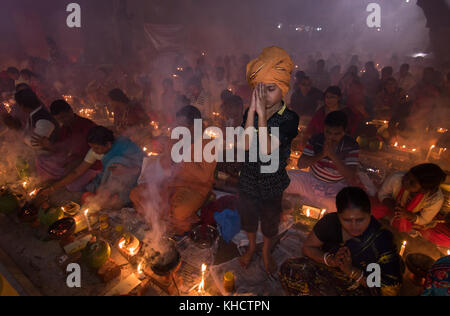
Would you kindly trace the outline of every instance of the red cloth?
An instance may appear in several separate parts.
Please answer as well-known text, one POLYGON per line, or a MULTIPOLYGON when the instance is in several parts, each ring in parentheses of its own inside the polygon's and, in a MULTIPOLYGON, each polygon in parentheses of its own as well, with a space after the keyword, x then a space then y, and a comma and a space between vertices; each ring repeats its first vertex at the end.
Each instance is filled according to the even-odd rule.
POLYGON ((326 115, 325 114, 325 107, 322 107, 315 113, 307 127, 305 134, 307 138, 308 139, 314 135, 321 133, 323 133, 324 129, 324 123, 326 115))
POLYGON ((420 232, 424 238, 428 240, 432 243, 442 247, 450 248, 450 227, 446 224, 440 223, 435 227, 430 229, 424 230, 420 230, 420 232))
MULTIPOLYGON (((388 216, 394 216, 394 212, 391 211, 377 199, 372 199, 372 215, 377 219, 379 219, 388 216)), ((410 232, 412 228, 413 223, 412 223, 404 218, 397 218, 393 220, 392 225, 395 228, 400 232, 410 232)), ((425 196, 424 194, 420 193, 415 195, 405 208, 408 211, 412 212, 419 204, 425 196)), ((405 191, 402 187, 396 199, 398 203, 401 201, 405 191)))
POLYGON ((65 126, 61 127, 58 133, 56 142, 64 144, 64 147, 70 150, 71 154, 72 160, 83 159, 86 155, 90 148, 87 142, 87 136, 89 132, 92 128, 97 126, 94 122, 88 119, 75 115, 75 118, 72 123, 71 127, 65 126))
POLYGON ((228 195, 220 198, 207 204, 206 206, 202 208, 201 213, 201 217, 203 225, 211 225, 213 226, 217 224, 214 218, 214 213, 223 211, 226 209, 237 210, 237 203, 238 199, 236 195, 228 195))
MULTIPOLYGON (((397 229, 398 229, 399 232, 410 232, 412 228, 412 223, 404 218, 397 218, 392 222, 392 226, 397 229)), ((408 212, 413 212, 423 199, 426 196, 422 193, 417 193, 419 194, 416 194, 405 208, 408 212)), ((399 193, 397 197, 398 202, 402 200, 403 195, 406 191, 402 188, 399 193)))

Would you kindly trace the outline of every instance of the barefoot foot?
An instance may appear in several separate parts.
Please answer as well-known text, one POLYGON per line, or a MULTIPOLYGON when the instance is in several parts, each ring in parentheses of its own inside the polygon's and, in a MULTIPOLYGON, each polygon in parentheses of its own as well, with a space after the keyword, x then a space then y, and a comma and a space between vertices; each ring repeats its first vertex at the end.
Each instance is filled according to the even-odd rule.
POLYGON ((250 249, 248 249, 239 259, 239 261, 241 265, 244 269, 247 269, 252 259, 255 252, 254 250, 250 249))

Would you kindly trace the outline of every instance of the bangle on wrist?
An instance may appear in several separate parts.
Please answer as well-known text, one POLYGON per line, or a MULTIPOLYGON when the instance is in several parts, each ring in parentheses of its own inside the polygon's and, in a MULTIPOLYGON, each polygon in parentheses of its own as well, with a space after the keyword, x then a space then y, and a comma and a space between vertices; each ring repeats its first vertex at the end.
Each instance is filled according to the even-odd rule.
POLYGON ((329 266, 329 264, 327 260, 327 259, 330 255, 330 253, 326 252, 323 257, 323 260, 326 266, 329 266))

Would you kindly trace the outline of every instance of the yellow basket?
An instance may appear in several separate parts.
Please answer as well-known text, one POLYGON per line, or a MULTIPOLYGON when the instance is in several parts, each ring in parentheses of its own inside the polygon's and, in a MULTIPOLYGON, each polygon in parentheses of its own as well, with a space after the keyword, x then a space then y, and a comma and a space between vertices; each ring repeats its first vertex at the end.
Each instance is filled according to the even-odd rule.
POLYGON ((19 296, 15 289, 11 286, 7 280, 0 274, 0 297, 5 296, 19 296))

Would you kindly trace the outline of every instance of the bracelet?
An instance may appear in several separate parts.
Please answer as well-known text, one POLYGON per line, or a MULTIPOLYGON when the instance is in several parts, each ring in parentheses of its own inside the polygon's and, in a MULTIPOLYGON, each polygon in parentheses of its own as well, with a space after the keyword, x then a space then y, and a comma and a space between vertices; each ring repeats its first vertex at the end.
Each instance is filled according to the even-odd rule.
POLYGON ((328 256, 330 256, 329 252, 326 252, 323 257, 323 262, 324 260, 325 265, 329 266, 328 262, 327 261, 328 256))
POLYGON ((365 272, 361 271, 361 275, 360 276, 356 281, 356 283, 360 283, 360 282, 362 279, 364 275, 364 273, 365 272))

